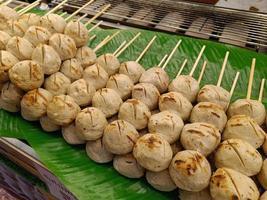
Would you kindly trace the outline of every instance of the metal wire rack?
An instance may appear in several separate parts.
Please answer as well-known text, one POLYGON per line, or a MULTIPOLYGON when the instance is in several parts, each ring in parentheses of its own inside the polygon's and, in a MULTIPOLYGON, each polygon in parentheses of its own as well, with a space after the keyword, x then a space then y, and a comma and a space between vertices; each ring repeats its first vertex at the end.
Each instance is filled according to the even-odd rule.
MULTIPOLYGON (((152 0, 148 1, 142 0, 97 0, 82 11, 81 14, 88 13, 88 16, 93 16, 105 5, 110 3, 111 7, 100 17, 104 20, 125 25, 170 32, 171 33, 177 33, 195 37, 216 40, 220 42, 233 44, 238 46, 250 48, 259 51, 267 51, 267 14, 217 7, 196 3, 182 1, 162 0, 152 0)), ((72 12, 86 3, 86 0, 71 0, 62 8, 67 11, 72 12)), ((61 2, 63 0, 56 0, 52 1, 52 6, 53 6, 61 2)))

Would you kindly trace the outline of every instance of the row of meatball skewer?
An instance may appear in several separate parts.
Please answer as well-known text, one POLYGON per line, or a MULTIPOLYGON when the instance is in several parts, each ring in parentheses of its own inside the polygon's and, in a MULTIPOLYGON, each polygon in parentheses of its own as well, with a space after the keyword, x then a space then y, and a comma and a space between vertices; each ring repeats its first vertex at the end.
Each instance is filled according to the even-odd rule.
MULTIPOLYGON (((230 102, 231 94, 220 87, 220 83, 215 86, 205 86, 199 92, 199 83, 191 76, 180 75, 169 84, 169 78, 164 69, 172 55, 181 43, 179 41, 162 67, 155 67, 145 71, 138 62, 131 61, 120 64, 116 55, 110 54, 102 55, 87 66, 83 72, 83 79, 67 76, 68 69, 64 72, 54 72, 45 80, 44 89, 38 85, 32 84, 32 77, 36 77, 35 70, 39 62, 24 61, 18 62, 8 69, 8 77, 11 82, 6 83, 2 90, 1 101, 10 104, 14 103, 20 107, 22 115, 25 119, 32 121, 40 119, 42 127, 48 131, 53 131, 62 128, 63 136, 68 143, 79 144, 88 141, 86 147, 89 157, 93 160, 100 163, 113 161, 114 167, 120 173, 131 178, 138 178, 144 175, 147 168, 146 178, 153 187, 162 191, 171 191, 178 187, 183 190, 181 192, 182 200, 195 195, 207 200, 212 197, 216 199, 228 199, 229 195, 236 195, 240 198, 244 196, 253 199, 258 199, 259 193, 255 183, 247 176, 253 176, 259 173, 258 177, 263 187, 266 181, 262 158, 256 149, 263 145, 266 135, 259 125, 263 123, 262 119, 258 120, 258 116, 265 115, 265 109, 253 109, 262 107, 260 102, 246 99, 245 103, 249 102, 251 107, 246 113, 237 106, 233 106, 234 115, 227 123, 227 117, 225 113, 230 102), (219 184, 226 183, 231 178, 238 186, 238 192, 227 193, 219 184), (216 149, 215 158, 215 164, 219 169, 211 176, 211 167, 206 157, 216 149), (26 71, 30 78, 18 82, 18 77, 22 76, 26 71), (147 126, 149 133, 140 137, 142 130, 147 126), (228 135, 220 145, 221 134, 224 129, 223 137, 228 135), (232 162, 237 155, 241 157, 240 162, 232 162), (180 144, 187 150, 182 151, 177 141, 180 137, 180 144), (194 108, 192 104, 197 99, 199 103, 194 108), (92 76, 91 71, 97 72, 97 76, 92 76), (189 118, 192 123, 184 126, 189 118), (241 187, 240 178, 242 182, 248 187, 241 187), (87 107, 91 101, 94 107, 87 107), (225 177, 223 181, 218 179, 221 176, 225 177), (228 159, 223 159, 225 155, 229 155, 228 159), (247 133, 246 139, 241 134, 247 133), (158 107, 160 111, 152 111, 158 107), (206 189, 210 184, 210 192, 206 189), (115 118, 118 111, 118 120, 115 118), (235 130, 236 126, 241 133, 235 130), (85 108, 80 111, 80 106, 85 108), (24 96, 23 90, 27 92, 24 96), (241 116, 235 114, 246 114, 241 116), (133 99, 128 99, 131 95, 133 99)), ((196 68, 205 48, 203 47, 191 72, 196 68)), ((72 57, 66 65, 79 65, 79 60, 71 61, 72 57)), ((218 82, 221 82, 226 63, 224 64, 218 82)), ((231 190, 233 186, 228 184, 227 189, 231 190)), ((57 52, 61 50, 50 46, 57 52)), ((251 72, 256 65, 254 61, 251 72)), ((250 91, 252 85, 250 80, 250 91)), ((226 62, 228 57, 226 53, 226 62)))

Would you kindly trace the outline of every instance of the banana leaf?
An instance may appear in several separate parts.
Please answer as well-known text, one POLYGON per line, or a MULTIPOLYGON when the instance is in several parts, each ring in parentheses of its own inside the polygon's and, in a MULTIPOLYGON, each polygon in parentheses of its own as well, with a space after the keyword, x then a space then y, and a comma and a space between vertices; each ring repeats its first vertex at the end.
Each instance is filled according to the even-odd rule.
MULTIPOLYGON (((158 200, 177 199, 178 191, 167 193, 157 191, 147 184, 144 179, 135 180, 126 178, 121 176, 112 168, 112 164, 96 164, 87 157, 84 145, 74 146, 68 145, 62 138, 60 132, 50 133, 46 133, 42 131, 38 123, 33 123, 25 121, 17 114, 11 114, 1 110, 0 113, 0 135, 11 137, 24 138, 34 149, 40 157, 41 161, 48 167, 77 198, 82 200, 99 199, 151 199, 158 200)), ((157 65, 165 54, 169 54, 172 49, 181 38, 182 41, 181 46, 178 48, 166 69, 171 78, 174 78, 185 58, 188 58, 188 65, 184 68, 183 74, 187 74, 190 70, 203 44, 207 46, 206 50, 202 58, 194 75, 197 78, 200 72, 200 67, 205 60, 209 62, 201 84, 202 86, 208 83, 216 84, 226 51, 230 51, 230 56, 224 76, 222 85, 225 89, 230 90, 236 71, 240 71, 241 75, 236 88, 232 101, 246 96, 247 85, 252 58, 256 57, 257 61, 254 80, 252 98, 256 99, 258 96, 261 78, 267 78, 267 56, 263 54, 258 53, 248 50, 207 40, 203 40, 187 37, 134 29, 123 30, 107 45, 100 49, 97 53, 99 55, 110 52, 111 54, 124 40, 129 41, 136 34, 140 31, 142 34, 119 58, 120 62, 131 60, 135 60, 155 34, 157 38, 149 50, 140 62, 146 69, 157 65)), ((96 34, 97 38, 88 45, 94 47, 104 38, 108 35, 113 33, 118 30, 108 30, 96 29, 92 35, 96 34)), ((264 96, 263 103, 267 107, 267 95, 264 96)), ((264 93, 267 94, 267 86, 264 93)))

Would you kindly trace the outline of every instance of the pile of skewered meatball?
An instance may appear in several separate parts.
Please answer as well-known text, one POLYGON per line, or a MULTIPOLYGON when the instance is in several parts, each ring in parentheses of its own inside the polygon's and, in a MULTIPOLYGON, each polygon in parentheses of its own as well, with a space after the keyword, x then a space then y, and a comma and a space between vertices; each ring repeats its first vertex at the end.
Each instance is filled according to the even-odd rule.
MULTIPOLYGON (((86 151, 90 159, 98 163, 104 163, 113 162, 114 169, 120 174, 129 178, 140 178, 145 176, 148 183, 158 190, 167 192, 179 188, 180 200, 193 199, 205 200, 212 199, 224 200, 233 199, 245 199, 256 200, 260 198, 259 188, 267 189, 267 161, 261 153, 260 147, 267 154, 266 134, 262 128, 266 118, 266 112, 264 106, 260 102, 252 100, 238 100, 230 105, 230 93, 223 88, 212 85, 206 85, 200 89, 198 82, 191 76, 181 75, 170 81, 169 76, 161 67, 153 67, 146 71, 139 63, 132 61, 120 63, 117 57, 112 54, 105 54, 97 57, 92 49, 87 47, 88 37, 88 32, 86 28, 81 22, 73 21, 66 23, 63 18, 55 14, 50 14, 43 17, 33 14, 18 15, 11 9, 5 6, 7 12, 0 15, 0 84, 1 88, 0 107, 10 112, 21 112, 22 117, 29 121, 39 121, 43 130, 50 132, 61 130, 63 138, 71 145, 86 144, 86 151)), ((263 193, 261 200, 266 199, 267 193, 263 193)))

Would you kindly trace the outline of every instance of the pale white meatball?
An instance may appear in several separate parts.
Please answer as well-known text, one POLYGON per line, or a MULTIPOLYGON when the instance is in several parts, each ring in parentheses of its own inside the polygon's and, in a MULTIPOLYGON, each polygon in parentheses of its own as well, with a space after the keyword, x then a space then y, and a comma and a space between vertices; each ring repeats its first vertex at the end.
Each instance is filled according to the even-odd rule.
POLYGON ((222 132, 227 122, 227 117, 224 111, 221 107, 216 104, 209 102, 199 102, 192 110, 190 120, 191 123, 198 122, 203 122, 211 124, 218 128, 221 132, 222 132))
POLYGON ((1 97, 3 101, 12 104, 20 104, 21 98, 22 98, 24 94, 23 90, 22 90, 15 85, 10 82, 8 82, 4 84, 1 91, 1 97))
POLYGON ((12 37, 8 42, 6 46, 6 50, 13 54, 16 57, 20 60, 24 60, 31 59, 31 57, 34 47, 29 41, 23 38, 15 36, 16 37, 12 37))
POLYGON ((143 129, 147 127, 148 121, 151 115, 151 114, 148 107, 143 103, 140 101, 136 99, 129 99, 123 103, 120 107, 118 117, 119 119, 127 121, 132 124, 133 124, 136 129, 139 130, 143 129))
POLYGON ((7 26, 5 30, 11 37, 16 36, 23 37, 25 33, 29 27, 27 23, 26 22, 26 21, 18 19, 14 20, 13 21, 12 19, 7 21, 7 26))
POLYGON ((41 87, 44 81, 44 73, 42 68, 39 64, 34 61, 28 60, 23 61, 19 62, 12 67, 9 71, 9 75, 10 81, 20 88, 26 91, 27 91, 41 87))
POLYGON ((162 94, 159 99, 159 108, 161 111, 168 110, 172 111, 176 113, 185 121, 187 121, 189 118, 193 107, 191 103, 180 93, 176 92, 170 92, 168 93, 162 94))
POLYGON ((60 126, 55 124, 52 119, 51 120, 48 116, 44 116, 40 118, 40 124, 43 130, 47 132, 52 132, 60 130, 61 127, 60 126))
POLYGON ((262 187, 266 190, 267 188, 267 159, 265 159, 262 166, 260 171, 258 175, 257 176, 258 179, 262 187))
POLYGON ((244 115, 235 115, 229 119, 225 127, 225 129, 223 133, 222 138, 224 140, 235 138, 244 140, 249 143, 255 148, 258 148, 263 145, 263 144, 265 140, 265 135, 266 135, 264 131, 257 123, 257 122, 248 116, 244 115))
POLYGON ((158 107, 158 103, 160 94, 158 90, 153 84, 149 83, 139 83, 134 86, 132 90, 132 98, 137 99, 144 103, 148 106, 150 110, 154 110, 155 109, 158 107))
POLYGON ((266 115, 266 113, 264 105, 260 102, 256 100, 238 99, 238 100, 231 104, 230 105, 227 113, 229 118, 235 115, 246 115, 250 117, 256 121, 259 125, 262 125, 264 123, 266 115))
POLYGON ((69 78, 64 75, 64 74, 60 72, 57 72, 51 75, 47 78, 46 79, 44 83, 44 88, 50 92, 54 95, 66 94, 71 84, 71 82, 69 78))
POLYGON ((50 13, 52 14, 45 15, 47 16, 42 16, 40 19, 40 26, 41 26, 47 29, 47 30, 53 34, 54 33, 63 33, 66 25, 66 22, 64 18, 56 14, 50 13))
POLYGON ((217 147, 219 144, 221 140, 221 135, 218 128, 211 124, 205 123, 193 123, 191 124, 186 124, 183 129, 181 135, 180 141, 184 148, 188 150, 194 150, 200 152, 202 155, 207 156, 213 152, 217 147))
POLYGON ((242 173, 248 176, 253 176, 257 174, 258 174, 261 169, 262 163, 262 158, 259 152, 252 146, 248 143, 242 140, 238 139, 230 139, 221 143, 217 149, 215 153, 215 164, 217 168, 224 167, 233 169, 242 173))
POLYGON ((36 89, 35 89, 28 92, 24 95, 21 101, 21 114, 23 118, 29 121, 35 121, 40 119, 41 117, 46 115, 47 106, 50 101, 52 100, 53 96, 50 92, 44 89, 40 88, 36 89))
POLYGON ((60 57, 56 51, 51 46, 44 44, 40 44, 33 50, 32 55, 31 57, 33 61, 35 61, 43 68, 44 74, 49 75, 50 75, 59 71, 61 65, 61 61, 60 57))
POLYGON ((6 48, 6 46, 8 42, 11 37, 9 34, 3 31, 0 31, 0 50, 5 50, 6 48))
POLYGON ((81 137, 77 134, 77 130, 75 126, 75 123, 71 123, 71 124, 67 126, 63 126, 62 129, 62 135, 65 141, 69 144, 73 145, 84 144, 86 141, 80 138, 81 137))
POLYGON ((210 165, 208 161, 203 155, 196 151, 190 150, 185 150, 177 153, 172 160, 169 168, 170 174, 177 187, 181 189, 194 192, 198 192, 204 189, 209 185, 209 181, 211 176, 211 169, 210 165))
POLYGON ((79 106, 86 106, 91 104, 92 100, 93 97, 96 91, 93 85, 93 84, 90 83, 90 84, 83 79, 79 79, 79 80, 74 81, 70 86, 67 93, 68 93, 68 95, 72 97, 79 106))
POLYGON ((83 79, 84 79, 89 83, 93 84, 93 85, 95 88, 97 90, 105 87, 109 77, 106 71, 98 64, 94 64, 94 65, 88 67, 84 70, 83 75, 83 79))
POLYGON ((146 134, 138 139, 135 145, 133 150, 133 154, 136 159, 141 166, 149 170, 154 172, 158 172, 168 168, 169 165, 173 156, 171 147, 169 143, 159 135, 157 134, 146 134))
POLYGON ((100 139, 92 141, 88 141, 86 145, 86 152, 89 158, 95 162, 98 163, 107 163, 112 161, 114 156, 109 152, 104 148, 106 147, 102 144, 102 140, 100 137, 100 139))
POLYGON ((36 14, 32 13, 26 13, 22 15, 19 17, 19 20, 25 21, 28 25, 28 27, 33 26, 38 26, 40 22, 40 16, 36 14))
POLYGON ((141 76, 145 71, 145 69, 138 63, 134 61, 128 61, 126 62, 125 62, 120 65, 119 72, 120 74, 124 74, 128 76, 133 82, 134 84, 138 83, 141 76))
POLYGON ((80 62, 77 59, 73 58, 69 60, 66 60, 62 63, 60 71, 72 81, 70 82, 72 82, 81 78, 83 73, 83 69, 80 62))
POLYGON ((154 132, 158 133, 159 134, 166 140, 171 144, 175 142, 179 139, 179 137, 184 125, 183 120, 176 114, 172 112, 168 111, 164 111, 157 114, 152 115, 149 120, 148 125, 149 132, 153 133, 154 132))
POLYGON ((118 93, 122 99, 123 100, 128 99, 131 95, 132 89, 134 85, 133 84, 132 80, 127 76, 123 74, 117 74, 110 76, 109 81, 108 79, 106 87, 112 89, 118 93))
POLYGON ((97 57, 95 53, 92 49, 87 46, 83 46, 79 48, 78 47, 77 52, 75 58, 79 60, 83 68, 85 68, 94 64, 95 64, 97 57))
POLYGON ((103 89, 98 90, 94 95, 92 99, 92 106, 98 108, 104 113, 107 118, 112 116, 118 113, 120 107, 123 102, 119 95, 115 90, 107 88, 103 88, 103 89))
POLYGON ((123 155, 116 155, 113 160, 113 166, 116 171, 120 174, 128 178, 142 178, 140 177, 144 176, 145 170, 142 166, 138 164, 138 163, 131 153, 123 155))
POLYGON ((75 57, 77 49, 74 41, 71 37, 67 36, 68 35, 60 34, 56 33, 51 36, 49 40, 49 45, 53 47, 57 52, 59 55, 61 59, 61 60, 65 60, 70 59, 75 57))
POLYGON ((179 198, 182 200, 212 200, 212 198, 210 194, 209 188, 207 188, 198 192, 194 192, 183 190, 179 190, 179 198))
POLYGON ((69 36, 74 39, 75 43, 77 47, 81 47, 88 44, 89 34, 87 29, 85 25, 78 21, 71 21, 69 22, 68 22, 65 28, 64 33, 65 34, 69 36))
POLYGON ((196 101, 197 95, 199 91, 199 84, 196 79, 193 78, 193 77, 186 75, 181 75, 177 77, 169 84, 168 89, 171 92, 178 92, 182 94, 185 97, 192 103, 196 101))
POLYGON ((211 178, 210 185, 210 192, 213 200, 214 199, 218 200, 239 199, 243 199, 258 200, 260 195, 258 189, 256 185, 252 179, 246 176, 241 173, 231 169, 227 168, 219 168, 213 174, 211 178))
POLYGON ((170 176, 168 168, 164 170, 159 172, 146 171, 146 179, 149 184, 154 188, 157 190, 165 192, 169 192, 175 190, 177 187, 173 181, 170 176))
POLYGON ((59 95, 53 97, 52 101, 49 102, 47 108, 47 115, 52 121, 54 123, 61 126, 65 126, 71 123, 76 117, 80 110, 80 108, 75 102, 73 98, 67 95, 59 95))
POLYGON ((153 67, 144 72, 141 76, 139 80, 140 83, 150 83, 157 87, 160 93, 166 92, 168 88, 169 82, 169 77, 167 73, 162 68, 158 67, 153 67))
POLYGON ((20 104, 13 104, 3 101, 1 95, 0 98, 0 109, 7 110, 5 111, 12 112, 19 112, 20 110, 20 104))
POLYGON ((15 20, 19 18, 19 14, 13 9, 7 6, 3 5, 1 5, 0 8, 0 30, 5 30, 7 25, 8 24, 6 24, 8 20, 15 20))
POLYGON ((0 53, 0 82, 4 83, 5 82, 9 80, 8 71, 11 68, 17 63, 20 61, 14 56, 14 55, 7 51, 1 50, 0 53))
POLYGON ((83 140, 95 140, 101 138, 103 134, 105 128, 108 123, 102 111, 97 108, 92 107, 88 107, 88 108, 83 109, 77 116, 75 121, 77 132, 83 140))
POLYGON ((202 88, 201 88, 198 94, 197 99, 198 102, 211 102, 219 105, 226 111, 230 102, 231 97, 229 92, 226 90, 224 88, 213 85, 206 85, 202 88))
POLYGON ((117 57, 112 54, 108 53, 106 54, 104 54, 98 57, 96 61, 108 74, 109 76, 114 74, 118 72, 120 67, 120 63, 117 57))
POLYGON ((118 120, 114 121, 105 127, 103 138, 103 143, 108 151, 114 154, 123 155, 121 154, 126 154, 132 152, 134 146, 139 136, 138 132, 137 131, 133 125, 123 120, 118 120))
POLYGON ((51 38, 51 33, 45 28, 38 26, 30 26, 25 33, 24 38, 31 42, 34 46, 38 46, 40 44, 48 44, 49 40, 50 36, 51 38))

